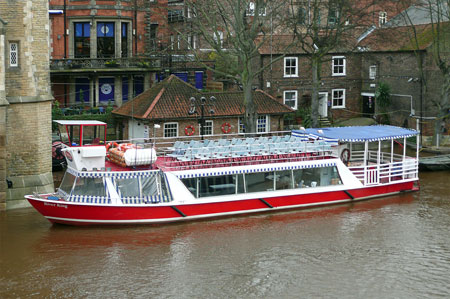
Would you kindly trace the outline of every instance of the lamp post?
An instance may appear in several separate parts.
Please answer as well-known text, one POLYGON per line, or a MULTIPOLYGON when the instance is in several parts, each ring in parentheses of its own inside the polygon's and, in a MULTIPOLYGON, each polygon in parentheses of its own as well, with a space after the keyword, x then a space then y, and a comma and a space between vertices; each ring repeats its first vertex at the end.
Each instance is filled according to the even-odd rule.
POLYGON ((191 97, 190 100, 190 107, 188 113, 190 115, 196 114, 200 116, 200 118, 198 122, 200 126, 200 130, 201 140, 205 139, 204 138, 205 116, 205 106, 210 108, 209 109, 209 114, 211 115, 215 113, 214 108, 216 99, 213 95, 209 99, 209 103, 207 103, 207 101, 206 97, 202 96, 200 99, 200 103, 198 103, 198 101, 195 97, 191 97), (201 107, 200 108, 200 114, 197 110, 197 106, 201 107))

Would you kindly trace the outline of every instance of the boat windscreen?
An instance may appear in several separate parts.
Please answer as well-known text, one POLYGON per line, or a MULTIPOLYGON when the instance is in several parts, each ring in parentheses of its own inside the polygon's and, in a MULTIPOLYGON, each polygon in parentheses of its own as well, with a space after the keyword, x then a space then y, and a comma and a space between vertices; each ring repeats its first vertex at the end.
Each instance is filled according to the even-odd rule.
POLYGON ((75 176, 68 172, 66 172, 60 185, 59 189, 68 194, 70 194, 71 191, 74 184, 75 178, 75 176))
POLYGON ((72 194, 75 195, 98 196, 102 197, 106 196, 106 188, 103 181, 103 178, 79 177, 76 180, 75 186, 72 194))

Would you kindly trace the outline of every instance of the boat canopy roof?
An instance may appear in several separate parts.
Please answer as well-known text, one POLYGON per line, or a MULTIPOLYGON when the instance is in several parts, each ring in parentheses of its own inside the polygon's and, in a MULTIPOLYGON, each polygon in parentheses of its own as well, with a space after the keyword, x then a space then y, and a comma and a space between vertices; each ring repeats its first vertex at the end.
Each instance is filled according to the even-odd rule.
POLYGON ((375 126, 363 126, 341 127, 317 128, 310 128, 302 130, 293 130, 291 135, 302 137, 307 137, 315 139, 332 139, 344 142, 356 142, 375 141, 395 139, 414 136, 418 134, 418 131, 394 126, 380 125, 375 126))
POLYGON ((106 125, 106 123, 100 121, 94 120, 54 120, 54 122, 59 124, 62 125, 106 125))

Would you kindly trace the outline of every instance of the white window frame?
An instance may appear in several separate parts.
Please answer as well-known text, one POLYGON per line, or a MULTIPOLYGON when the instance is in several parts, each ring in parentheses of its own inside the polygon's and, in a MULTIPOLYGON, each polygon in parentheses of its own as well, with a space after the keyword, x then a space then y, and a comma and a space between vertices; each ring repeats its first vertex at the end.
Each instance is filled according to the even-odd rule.
MULTIPOLYGON (((254 16, 255 14, 256 5, 254 1, 250 1, 248 4, 247 10, 246 13, 247 16, 254 16)), ((267 10, 267 9, 268 8, 264 7, 260 9, 259 16, 266 16, 267 10)))
POLYGON ((380 27, 387 23, 387 12, 385 11, 380 11, 379 14, 379 27, 380 27))
POLYGON ((344 56, 333 56, 332 59, 332 76, 346 76, 346 57, 344 56), (335 67, 342 67, 343 71, 341 72, 335 72, 335 67), (342 59, 343 63, 342 65, 340 64, 336 64, 336 60, 339 60, 342 59))
POLYGON ((17 42, 10 42, 9 45, 9 66, 12 67, 18 67, 19 65, 19 43, 17 42), (13 56, 15 56, 15 62, 13 62, 13 56), (12 48, 15 47, 15 49, 12 48), (13 55, 14 54, 16 55, 13 55))
POLYGON ((174 36, 172 33, 170 36, 170 49, 173 50, 174 50, 174 36))
POLYGON ((332 109, 345 108, 346 93, 346 89, 332 89, 331 95, 332 99, 331 98, 332 104, 332 109), (335 100, 340 99, 336 97, 335 96, 335 92, 339 92, 342 91, 342 105, 335 105, 335 100))
POLYGON ((180 50, 181 48, 181 35, 179 34, 177 34, 177 49, 180 50))
POLYGON ((288 106, 295 110, 299 109, 298 108, 298 91, 296 90, 287 90, 283 92, 283 103, 288 106), (294 98, 293 99, 289 99, 289 101, 294 101, 294 105, 291 107, 290 105, 286 104, 286 97, 287 93, 292 93, 294 94, 294 98))
MULTIPOLYGON (((213 120, 205 120, 204 132, 203 136, 214 135, 214 127, 213 120), (206 128, 207 129, 210 128, 210 133, 205 133, 206 128)), ((201 125, 199 125, 199 132, 201 132, 201 125)))
POLYGON ((163 138, 172 138, 177 137, 179 136, 178 131, 179 131, 179 127, 178 122, 167 122, 169 123, 164 123, 163 132, 163 138), (166 131, 167 130, 172 129, 174 128, 167 128, 169 127, 166 127, 170 125, 175 125, 176 127, 176 132, 175 130, 176 136, 167 136, 166 131))
POLYGON ((267 133, 269 131, 270 125, 269 121, 270 121, 269 115, 259 115, 257 119, 256 129, 257 133, 267 133), (262 118, 266 118, 264 119, 265 123, 264 130, 260 130, 260 120, 262 120, 262 118))
POLYGON ((374 80, 376 79, 377 70, 377 66, 375 65, 371 65, 369 68, 369 79, 374 80))
MULTIPOLYGON (((298 57, 285 57, 284 60, 284 77, 288 78, 289 77, 298 77, 298 57), (290 73, 288 75, 286 71, 287 69, 287 61, 294 60, 295 62, 295 64, 294 74, 290 73)), ((290 66, 289 67, 290 70, 294 68, 294 67, 290 66)))
POLYGON ((213 36, 216 43, 218 43, 221 49, 223 47, 223 43, 224 33, 221 31, 216 31, 218 32, 214 32, 213 36))

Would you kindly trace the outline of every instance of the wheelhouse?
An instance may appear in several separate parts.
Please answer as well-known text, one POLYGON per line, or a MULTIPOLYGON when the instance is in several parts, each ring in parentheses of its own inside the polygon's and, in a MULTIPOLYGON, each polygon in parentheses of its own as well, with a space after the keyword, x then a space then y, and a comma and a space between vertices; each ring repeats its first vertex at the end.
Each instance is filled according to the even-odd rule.
POLYGON ((61 141, 67 146, 71 147, 88 146, 92 146, 105 145, 106 139, 106 130, 107 124, 103 122, 90 120, 77 121, 69 120, 55 120, 54 122, 58 124, 58 131, 61 141))

